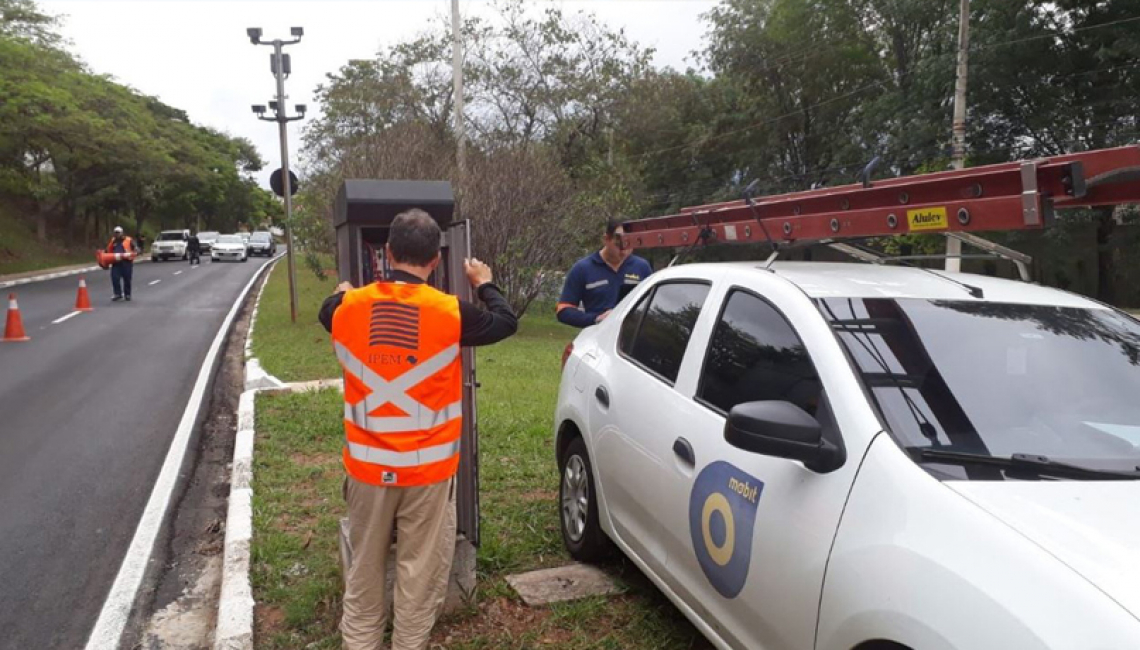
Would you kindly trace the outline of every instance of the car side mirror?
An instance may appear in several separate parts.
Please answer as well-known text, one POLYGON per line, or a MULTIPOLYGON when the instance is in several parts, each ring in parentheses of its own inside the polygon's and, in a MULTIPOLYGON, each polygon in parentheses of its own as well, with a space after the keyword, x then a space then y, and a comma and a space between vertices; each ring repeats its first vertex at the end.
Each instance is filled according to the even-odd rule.
POLYGON ((770 456, 800 461, 810 470, 820 473, 829 473, 844 465, 845 455, 842 449, 823 436, 823 429, 819 421, 794 404, 784 401, 760 401, 739 404, 730 411, 725 423, 725 439, 731 445, 743 450, 770 456))

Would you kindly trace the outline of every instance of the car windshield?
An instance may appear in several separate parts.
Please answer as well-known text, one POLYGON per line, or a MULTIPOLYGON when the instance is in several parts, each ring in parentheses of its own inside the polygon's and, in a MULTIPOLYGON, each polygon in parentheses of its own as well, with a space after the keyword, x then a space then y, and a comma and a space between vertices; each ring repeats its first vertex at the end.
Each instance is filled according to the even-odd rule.
POLYGON ((184 234, 180 232, 164 232, 159 234, 159 241, 182 241, 184 238, 184 234))
POLYGON ((222 235, 217 239, 217 243, 224 244, 239 244, 243 243, 242 239, 236 235, 222 235))
POLYGON ((254 242, 266 242, 270 241, 270 234, 258 232, 253 234, 250 239, 254 242))
MULTIPOLYGON (((885 425, 903 447, 1008 457, 1014 454, 1042 455, 1054 460, 1099 469, 1134 470, 1140 462, 1140 322, 1111 310, 981 302, 875 298, 851 299, 821 299, 818 304, 848 351, 885 418, 885 425)), ((948 468, 945 473, 953 477, 975 477, 965 467, 948 468)))
POLYGON ((203 232, 198 234, 199 240, 213 240, 219 237, 219 232, 203 232))

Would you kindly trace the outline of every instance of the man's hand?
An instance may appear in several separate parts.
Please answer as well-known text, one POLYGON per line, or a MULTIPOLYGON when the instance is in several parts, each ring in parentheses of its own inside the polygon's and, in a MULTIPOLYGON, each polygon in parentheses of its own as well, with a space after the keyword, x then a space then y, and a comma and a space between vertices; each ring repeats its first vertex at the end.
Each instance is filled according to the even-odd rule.
POLYGON ((465 260, 464 265, 465 272, 472 287, 477 289, 481 285, 489 283, 493 281, 493 276, 490 267, 476 258, 470 258, 465 260))
POLYGON ((354 288, 352 284, 347 281, 345 281, 338 284, 336 288, 335 293, 341 293, 345 292, 354 288))
POLYGON ((608 317, 612 310, 606 310, 606 311, 598 315, 595 320, 595 324, 600 323, 608 317))

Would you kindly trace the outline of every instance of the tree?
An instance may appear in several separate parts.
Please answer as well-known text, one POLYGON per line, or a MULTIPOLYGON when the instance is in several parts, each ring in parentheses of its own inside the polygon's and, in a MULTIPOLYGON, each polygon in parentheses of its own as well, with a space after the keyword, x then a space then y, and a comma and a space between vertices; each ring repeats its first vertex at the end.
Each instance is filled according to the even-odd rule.
POLYGON ((196 214, 214 222, 233 226, 250 218, 247 211, 267 194, 251 182, 248 175, 265 165, 250 142, 192 124, 186 113, 93 73, 60 47, 53 30, 57 23, 22 0, 0 0, 0 66, 6 73, 0 76, 0 200, 28 209, 41 241, 54 231, 75 242, 101 238, 113 222, 125 224, 131 218, 139 235, 153 217, 162 229, 168 221, 185 227, 187 219, 196 214))
POLYGON ((470 17, 462 26, 468 54, 464 66, 469 89, 467 117, 471 139, 467 176, 458 184, 452 116, 449 36, 445 24, 380 52, 374 61, 350 61, 318 88, 318 98, 326 111, 306 128, 302 156, 307 181, 299 200, 295 234, 312 251, 311 265, 320 268, 319 253, 332 251, 331 202, 344 178, 450 179, 456 188, 460 213, 473 221, 475 253, 493 264, 511 305, 521 314, 538 294, 549 271, 563 267, 583 252, 587 238, 592 246, 607 217, 634 208, 627 183, 633 171, 618 173, 598 163, 606 153, 605 127, 613 123, 621 97, 648 68, 648 53, 586 15, 570 17, 553 8, 534 15, 518 0, 497 3, 500 15, 494 21, 470 17))

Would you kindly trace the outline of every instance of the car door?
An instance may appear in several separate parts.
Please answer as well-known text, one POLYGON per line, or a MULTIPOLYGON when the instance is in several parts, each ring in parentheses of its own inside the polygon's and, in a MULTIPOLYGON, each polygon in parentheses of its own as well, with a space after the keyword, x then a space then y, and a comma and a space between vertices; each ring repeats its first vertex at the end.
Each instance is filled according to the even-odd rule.
POLYGON ((592 452, 615 536, 633 554, 658 572, 663 568, 665 560, 661 522, 658 506, 664 465, 673 460, 654 440, 668 430, 677 413, 679 397, 674 388, 691 336, 710 286, 707 280, 670 280, 657 283, 624 315, 614 349, 600 356, 596 363, 595 385, 586 387, 590 401, 589 423, 594 443, 592 452))
POLYGON ((832 333, 810 300, 801 291, 775 276, 764 275, 741 284, 728 284, 716 292, 694 334, 691 354, 700 358, 676 386, 686 397, 686 410, 674 424, 673 450, 692 457, 669 464, 657 504, 666 533, 667 583, 732 647, 771 650, 801 650, 812 646, 827 556, 863 451, 880 427, 832 333), (818 419, 829 441, 846 446, 847 460, 840 469, 820 475, 796 461, 760 455, 731 446, 724 437, 726 415, 736 404, 770 400, 791 402, 818 419))

